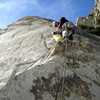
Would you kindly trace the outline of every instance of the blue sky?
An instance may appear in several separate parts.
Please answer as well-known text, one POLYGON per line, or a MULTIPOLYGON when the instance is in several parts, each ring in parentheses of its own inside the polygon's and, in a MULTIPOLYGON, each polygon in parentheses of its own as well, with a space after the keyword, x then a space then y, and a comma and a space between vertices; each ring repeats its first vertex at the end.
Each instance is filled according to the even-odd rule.
POLYGON ((90 12, 94 5, 94 0, 0 0, 0 28, 4 28, 8 25, 15 22, 20 19, 24 17, 25 16, 37 16, 41 17, 46 18, 57 20, 61 19, 59 18, 63 16, 65 17, 69 20, 75 23, 77 18, 81 16, 82 17, 88 16, 89 12, 90 12))

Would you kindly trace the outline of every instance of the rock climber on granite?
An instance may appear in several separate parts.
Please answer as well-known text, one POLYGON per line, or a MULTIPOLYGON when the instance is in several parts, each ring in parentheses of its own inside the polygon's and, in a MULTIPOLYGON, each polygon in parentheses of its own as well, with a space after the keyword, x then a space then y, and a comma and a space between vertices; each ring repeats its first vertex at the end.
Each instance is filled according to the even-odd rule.
POLYGON ((73 40, 73 34, 78 32, 80 34, 78 31, 77 27, 71 22, 64 17, 61 17, 59 22, 55 21, 51 24, 55 27, 59 27, 58 28, 55 32, 51 33, 54 35, 55 34, 59 34, 64 38, 62 39, 68 38, 69 40, 73 40))

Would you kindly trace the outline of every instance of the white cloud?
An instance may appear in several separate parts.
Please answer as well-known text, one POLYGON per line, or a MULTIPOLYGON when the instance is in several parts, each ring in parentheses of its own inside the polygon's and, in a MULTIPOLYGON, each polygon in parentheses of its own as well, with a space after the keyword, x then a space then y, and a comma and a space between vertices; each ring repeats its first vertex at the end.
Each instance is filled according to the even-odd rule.
POLYGON ((0 8, 4 8, 5 4, 1 3, 0 4, 0 8))
POLYGON ((38 10, 39 11, 41 12, 43 10, 39 4, 38 0, 6 0, 1 2, 0 0, 0 14, 1 12, 0 19, 0 23, 1 21, 0 26, 0 28, 4 27, 3 28, 7 25, 12 23, 21 18, 24 16, 26 16, 30 15, 28 14, 33 15, 29 13, 33 13, 38 10))
POLYGON ((0 4, 0 9, 1 9, 4 10, 2 9, 9 10, 12 6, 12 2, 3 2, 1 3, 0 4))
POLYGON ((19 10, 23 10, 29 7, 28 5, 31 5, 29 4, 33 5, 34 8, 40 8, 39 3, 38 5, 38 0, 7 0, 5 1, 0 3, 0 11, 2 9, 3 11, 3 9, 7 11, 14 11, 19 10))
MULTIPOLYGON (((7 0, 5 1, 0 3, 0 10, 4 10, 4 12, 12 13, 14 14, 16 13, 21 14, 19 13, 29 11, 38 12, 40 16, 42 14, 45 14, 43 15, 54 16, 59 15, 59 13, 63 14, 63 13, 67 15, 70 13, 71 15, 72 11, 71 6, 72 1, 71 3, 72 0, 59 0, 51 5, 44 6, 39 3, 40 1, 41 0, 7 0)), ((43 2, 45 3, 45 1, 41 1, 43 2)))

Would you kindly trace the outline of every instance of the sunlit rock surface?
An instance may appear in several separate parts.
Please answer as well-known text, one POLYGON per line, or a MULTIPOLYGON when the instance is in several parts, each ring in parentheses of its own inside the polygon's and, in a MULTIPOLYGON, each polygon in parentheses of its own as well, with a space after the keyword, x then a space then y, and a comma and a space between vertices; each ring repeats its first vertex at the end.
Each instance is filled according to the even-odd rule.
POLYGON ((1 31, 0 40, 0 100, 100 100, 100 38, 96 37, 92 35, 83 34, 83 36, 78 35, 74 35, 74 39, 72 42, 67 40, 63 41, 59 44, 55 42, 52 38, 51 31, 52 33, 52 28, 51 26, 52 20, 36 17, 35 16, 31 17, 28 16, 10 25, 5 29, 1 31))

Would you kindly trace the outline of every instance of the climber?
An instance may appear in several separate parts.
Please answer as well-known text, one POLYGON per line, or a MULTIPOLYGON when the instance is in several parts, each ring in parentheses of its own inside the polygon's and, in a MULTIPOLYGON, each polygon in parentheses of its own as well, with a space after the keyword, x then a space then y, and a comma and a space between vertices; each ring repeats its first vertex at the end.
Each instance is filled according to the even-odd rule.
MULTIPOLYGON (((53 36, 55 34, 60 34, 61 36, 58 37, 61 37, 62 35, 63 38, 64 39, 68 38, 69 40, 73 40, 73 34, 75 33, 80 35, 81 34, 83 33, 79 32, 79 30, 72 22, 68 21, 65 17, 61 17, 59 22, 55 21, 52 23, 53 28, 54 27, 57 27, 57 30, 54 32, 52 32, 53 36)), ((61 40, 61 39, 60 38, 60 40, 61 40)))
POLYGON ((65 17, 61 17, 60 22, 59 29, 62 29, 62 34, 63 38, 68 38, 69 40, 73 40, 74 29, 75 25, 71 22, 66 19, 65 17))
POLYGON ((68 38, 69 40, 73 40, 73 34, 75 34, 75 33, 79 35, 82 35, 84 33, 82 32, 78 29, 76 25, 75 25, 64 17, 61 17, 59 24, 59 29, 63 30, 62 31, 62 34, 63 38, 68 38))

